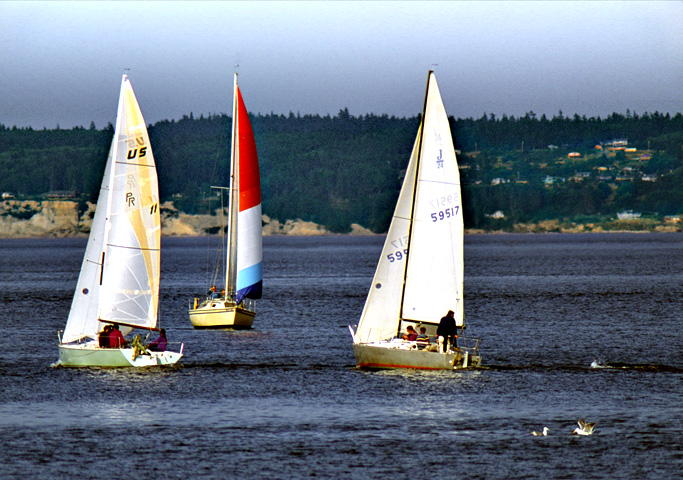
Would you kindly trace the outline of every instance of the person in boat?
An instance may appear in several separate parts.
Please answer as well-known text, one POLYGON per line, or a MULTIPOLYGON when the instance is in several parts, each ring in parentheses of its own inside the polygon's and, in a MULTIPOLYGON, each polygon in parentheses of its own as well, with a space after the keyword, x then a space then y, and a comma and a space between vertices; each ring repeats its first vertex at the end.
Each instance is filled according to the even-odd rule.
POLYGON ((150 351, 155 351, 162 352, 166 350, 167 342, 166 331, 162 328, 159 332, 159 337, 149 344, 146 348, 150 351))
POLYGON ((217 298, 216 287, 214 286, 212 286, 207 293, 207 297, 208 299, 212 299, 217 298))
POLYGON ((420 327, 419 332, 420 332, 418 335, 416 340, 419 341, 425 342, 429 342, 429 337, 426 333, 426 327, 422 326, 424 327, 420 327))
POLYGON ((114 324, 110 333, 109 340, 109 348, 125 348, 128 343, 125 339, 123 335, 120 331, 118 325, 114 324))
POLYGON ((407 325, 407 333, 402 335, 402 339, 405 340, 410 341, 414 341, 417 339, 418 335, 417 333, 411 325, 407 325))
POLYGON ((436 345, 432 345, 429 337, 426 333, 426 327, 423 326, 419 328, 420 333, 417 336, 416 340, 418 349, 422 350, 431 351, 436 351, 436 345), (433 350, 432 349, 433 346, 433 350))
POLYGON ((456 346, 455 340, 458 336, 458 332, 454 317, 454 312, 450 309, 445 316, 441 318, 439 325, 436 332, 438 339, 439 351, 443 353, 447 352, 451 346, 456 346))
POLYGON ((110 343, 109 342, 109 338, 112 327, 111 325, 107 324, 99 334, 98 337, 99 347, 102 348, 109 348, 110 343))

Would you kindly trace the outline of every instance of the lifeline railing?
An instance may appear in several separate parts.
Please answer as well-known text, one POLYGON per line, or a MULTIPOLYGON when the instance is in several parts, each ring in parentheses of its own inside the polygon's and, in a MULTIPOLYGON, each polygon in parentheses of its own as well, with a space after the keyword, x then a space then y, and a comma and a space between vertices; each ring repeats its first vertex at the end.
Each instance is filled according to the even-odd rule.
POLYGON ((469 352, 469 354, 474 355, 479 355, 479 346, 481 342, 481 338, 469 337, 465 337, 461 334, 456 340, 458 348, 459 348, 463 351, 469 352))
MULTIPOLYGON (((210 299, 210 298, 195 297, 189 301, 189 310, 193 310, 205 305, 211 302, 221 303, 225 301, 222 297, 210 299)), ((252 312, 255 312, 256 303, 254 299, 244 298, 239 304, 238 306, 252 312)), ((229 302, 236 303, 233 298, 228 297, 227 300, 229 302)))

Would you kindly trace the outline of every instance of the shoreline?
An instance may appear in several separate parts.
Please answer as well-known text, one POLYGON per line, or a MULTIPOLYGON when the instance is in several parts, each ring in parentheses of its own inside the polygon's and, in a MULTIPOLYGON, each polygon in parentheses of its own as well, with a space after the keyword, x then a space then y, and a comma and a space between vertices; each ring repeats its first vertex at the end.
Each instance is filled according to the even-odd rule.
MULTIPOLYGON (((85 205, 85 209, 79 215, 79 203, 71 200, 21 201, 10 200, 0 203, 0 238, 8 239, 33 238, 76 238, 89 236, 95 205, 89 202, 85 205)), ((682 223, 664 222, 646 218, 644 219, 614 220, 608 222, 579 224, 568 220, 548 220, 535 223, 514 224, 511 229, 465 229, 465 235, 553 234, 630 233, 673 233, 683 231, 682 223)), ((212 214, 192 215, 178 211, 170 201, 161 205, 161 235, 168 237, 197 237, 216 236, 221 228, 223 218, 219 209, 212 214)), ((299 237, 322 236, 379 236, 387 233, 375 233, 357 224, 350 225, 351 231, 347 233, 333 233, 316 223, 299 219, 285 221, 284 224, 263 214, 263 236, 294 236, 299 237)))

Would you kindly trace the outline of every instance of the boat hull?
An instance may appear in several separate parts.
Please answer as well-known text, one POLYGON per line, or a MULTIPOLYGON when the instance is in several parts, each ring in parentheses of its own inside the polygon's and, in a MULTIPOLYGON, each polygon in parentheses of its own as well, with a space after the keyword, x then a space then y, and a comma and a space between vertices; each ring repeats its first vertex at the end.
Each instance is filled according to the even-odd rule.
POLYGON ((414 349, 390 348, 367 344, 353 344, 354 353, 358 367, 368 369, 397 369, 401 368, 431 370, 453 370, 479 366, 482 358, 478 355, 472 355, 467 352, 443 353, 414 349))
POLYGON ((245 329, 251 328, 256 313, 239 306, 232 305, 228 302, 221 302, 212 302, 194 309, 189 310, 190 321, 195 329, 218 329, 222 328, 245 329))
POLYGON ((173 365, 182 357, 182 347, 180 352, 165 351, 161 352, 152 352, 142 355, 135 355, 134 348, 124 348, 120 349, 110 348, 104 348, 91 344, 78 344, 74 345, 59 345, 59 360, 52 366, 75 367, 141 367, 173 365))

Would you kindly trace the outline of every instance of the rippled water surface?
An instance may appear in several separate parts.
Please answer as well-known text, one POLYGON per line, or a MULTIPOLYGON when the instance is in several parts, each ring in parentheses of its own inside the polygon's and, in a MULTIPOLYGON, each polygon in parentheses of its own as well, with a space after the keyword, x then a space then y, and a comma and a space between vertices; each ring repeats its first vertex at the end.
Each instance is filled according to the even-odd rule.
POLYGON ((142 369, 50 369, 57 356, 57 331, 64 328, 85 245, 84 239, 0 240, 0 478, 296 478, 605 478, 681 478, 683 464, 683 234, 596 234, 588 235, 507 235, 467 236, 466 249, 466 315, 469 335, 482 337, 483 368, 458 372, 358 371, 355 366, 347 324, 358 321, 384 237, 265 238, 264 296, 250 331, 193 331, 186 312, 191 297, 207 290, 211 238, 162 239, 161 321, 172 341, 184 343, 185 356, 177 367, 142 369), (598 423, 591 437, 571 436, 578 418, 598 423), (532 437, 529 431, 550 427, 549 437, 532 437))

